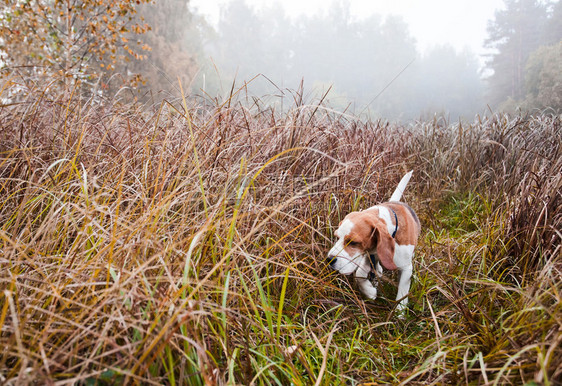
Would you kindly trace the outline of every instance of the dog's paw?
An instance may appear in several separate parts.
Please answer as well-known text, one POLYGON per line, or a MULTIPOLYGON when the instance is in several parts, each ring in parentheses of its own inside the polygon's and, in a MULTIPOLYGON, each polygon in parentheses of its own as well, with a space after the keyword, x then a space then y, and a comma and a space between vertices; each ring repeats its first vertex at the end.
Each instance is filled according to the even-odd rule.
POLYGON ((368 280, 360 280, 362 281, 358 281, 359 288, 363 295, 369 299, 374 301, 377 297, 377 288, 373 286, 371 282, 368 280))
POLYGON ((400 319, 404 319, 408 313, 408 308, 407 303, 400 302, 396 307, 395 312, 397 318, 400 319))

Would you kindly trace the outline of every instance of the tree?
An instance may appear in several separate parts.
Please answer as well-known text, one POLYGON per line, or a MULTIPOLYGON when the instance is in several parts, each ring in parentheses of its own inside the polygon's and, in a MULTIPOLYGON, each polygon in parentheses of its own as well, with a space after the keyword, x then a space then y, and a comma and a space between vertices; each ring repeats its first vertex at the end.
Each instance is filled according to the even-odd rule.
POLYGON ((122 72, 127 73, 141 74, 144 83, 135 89, 142 95, 150 91, 153 97, 156 92, 168 92, 173 90, 177 96, 179 88, 178 79, 181 83, 184 91, 189 89, 197 73, 202 54, 203 48, 201 44, 207 25, 201 17, 192 13, 189 8, 189 0, 158 0, 157 2, 145 4, 138 9, 137 20, 142 20, 152 28, 143 36, 143 41, 152 48, 145 53, 146 58, 141 61, 130 61, 122 72))
POLYGON ((447 113, 451 119, 455 120, 462 116, 473 115, 483 111, 485 106, 482 99, 483 93, 483 85, 478 73, 478 62, 475 55, 467 50, 457 53, 455 49, 449 45, 434 47, 420 61, 419 79, 415 82, 417 106, 418 110, 425 109, 427 113, 432 115, 436 112, 443 111, 447 113))
POLYGON ((547 46, 542 46, 531 55, 526 66, 526 86, 527 94, 523 105, 528 108, 538 108, 542 110, 549 108, 558 113, 562 113, 562 40, 558 44, 547 46))
MULTIPOLYGON (((280 88, 286 79, 290 58, 290 49, 292 41, 290 24, 280 5, 263 9, 261 13, 254 10, 243 0, 234 0, 222 9, 218 27, 218 37, 212 53, 217 65, 220 77, 226 86, 224 90, 230 90, 230 84, 235 78, 238 84, 254 79, 257 75, 263 74, 280 88)), ((261 97, 276 89, 264 78, 258 78, 251 82, 250 89, 261 97)))
POLYGON ((415 40, 410 34, 407 23, 399 16, 390 16, 379 26, 381 35, 374 61, 366 63, 371 68, 363 67, 363 73, 368 73, 372 83, 371 95, 377 93, 377 98, 372 105, 380 116, 386 117, 391 116, 405 118, 412 118, 420 111, 414 108, 415 100, 413 85, 417 68, 415 61, 418 56, 415 45, 415 40))
POLYGON ((544 4, 536 0, 506 0, 506 6, 505 10, 496 11, 494 20, 489 23, 488 28, 489 37, 485 43, 486 47, 493 50, 486 65, 494 73, 488 78, 490 103, 497 105, 508 98, 515 100, 522 100, 525 94, 524 72, 526 63, 529 56, 540 45, 543 34, 543 27, 547 19, 547 9, 544 4))
POLYGON ((544 38, 544 43, 548 45, 557 44, 562 38, 562 1, 556 1, 553 5, 549 13, 548 19, 545 25, 544 38))
POLYGON ((150 48, 140 40, 133 41, 130 37, 142 34, 149 30, 149 26, 141 21, 137 22, 134 18, 137 5, 151 1, 149 0, 2 0, 4 9, 0 14, 0 58, 3 67, 2 76, 17 74, 23 75, 24 80, 35 79, 42 76, 52 77, 57 74, 64 75, 64 84, 80 81, 86 83, 97 78, 102 74, 113 72, 119 64, 132 59, 142 59, 144 52, 150 48))

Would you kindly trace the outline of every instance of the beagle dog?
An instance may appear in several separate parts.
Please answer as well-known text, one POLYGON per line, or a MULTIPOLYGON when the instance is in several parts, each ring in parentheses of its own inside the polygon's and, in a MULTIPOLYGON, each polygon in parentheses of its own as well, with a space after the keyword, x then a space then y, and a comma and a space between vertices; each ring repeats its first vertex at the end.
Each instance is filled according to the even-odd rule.
POLYGON ((327 261, 332 268, 340 273, 347 275, 354 274, 360 290, 368 299, 375 299, 377 295, 376 281, 377 277, 382 275, 383 267, 390 270, 400 270, 400 278, 396 300, 400 301, 397 307, 399 312, 406 308, 413 269, 412 260, 414 251, 421 228, 419 220, 413 209, 406 204, 399 201, 412 175, 411 171, 402 178, 389 202, 384 203, 374 206, 362 211, 349 213, 340 224, 335 234, 338 239, 333 248, 329 251, 327 261))

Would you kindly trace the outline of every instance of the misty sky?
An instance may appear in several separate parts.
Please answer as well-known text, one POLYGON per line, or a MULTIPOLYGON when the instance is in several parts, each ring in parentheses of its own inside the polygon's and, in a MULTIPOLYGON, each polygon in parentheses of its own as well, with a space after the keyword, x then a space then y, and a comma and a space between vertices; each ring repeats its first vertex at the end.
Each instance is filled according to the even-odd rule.
MULTIPOLYGON (((422 53, 433 46, 447 43, 459 50, 468 47, 476 54, 483 54, 482 46, 486 35, 487 21, 493 18, 495 9, 503 8, 503 0, 383 0, 349 0, 352 15, 360 19, 372 14, 387 15, 392 14, 401 15, 409 25, 411 34, 416 39, 418 48, 422 53)), ((246 0, 246 2, 257 9, 277 3, 281 3, 289 16, 322 14, 328 8, 329 0, 246 0)), ((211 24, 216 25, 219 17, 219 10, 222 5, 227 4, 230 0, 191 0, 191 5, 201 13, 205 15, 211 24)))

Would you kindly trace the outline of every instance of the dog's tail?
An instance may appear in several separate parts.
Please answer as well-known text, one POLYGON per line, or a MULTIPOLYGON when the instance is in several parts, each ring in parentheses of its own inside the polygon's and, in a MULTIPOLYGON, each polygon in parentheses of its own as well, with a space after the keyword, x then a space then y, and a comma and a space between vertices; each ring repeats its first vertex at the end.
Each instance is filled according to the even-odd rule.
POLYGON ((398 185, 396 189, 392 195, 390 199, 390 201, 400 201, 400 200, 405 189, 413 173, 413 170, 404 175, 398 185))

